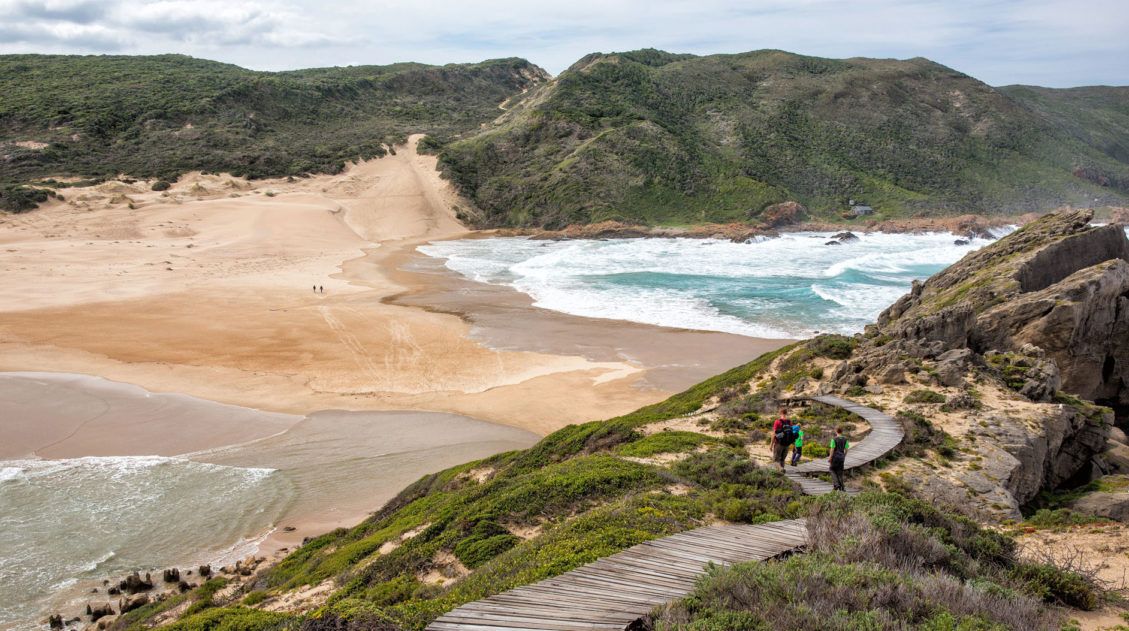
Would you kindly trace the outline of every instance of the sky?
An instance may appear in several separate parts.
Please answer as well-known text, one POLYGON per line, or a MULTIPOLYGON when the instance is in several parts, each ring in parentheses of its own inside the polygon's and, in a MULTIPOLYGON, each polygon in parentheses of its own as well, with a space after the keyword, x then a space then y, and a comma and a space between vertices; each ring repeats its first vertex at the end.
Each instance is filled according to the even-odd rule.
POLYGON ((349 2, 307 0, 0 0, 0 53, 158 54, 181 53, 261 70, 271 70, 416 61, 435 64, 478 61, 501 57, 523 57, 556 75, 585 54, 653 47, 673 52, 701 54, 731 53, 770 48, 824 57, 930 58, 994 85, 1021 83, 1060 87, 1101 84, 1129 86, 1129 0, 690 0, 537 0, 530 2, 491 0, 380 0, 349 2))

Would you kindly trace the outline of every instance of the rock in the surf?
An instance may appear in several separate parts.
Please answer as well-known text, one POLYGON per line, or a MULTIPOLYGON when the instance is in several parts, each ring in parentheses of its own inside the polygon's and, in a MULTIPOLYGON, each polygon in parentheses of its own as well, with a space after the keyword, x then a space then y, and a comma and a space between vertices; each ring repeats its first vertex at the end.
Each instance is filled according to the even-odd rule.
POLYGON ((150 574, 147 573, 143 579, 139 573, 135 572, 128 576, 118 585, 122 593, 133 594, 153 589, 153 585, 150 574))
POLYGON ((180 574, 179 569, 175 568, 170 568, 163 571, 163 582, 168 583, 175 583, 179 582, 180 578, 180 574))

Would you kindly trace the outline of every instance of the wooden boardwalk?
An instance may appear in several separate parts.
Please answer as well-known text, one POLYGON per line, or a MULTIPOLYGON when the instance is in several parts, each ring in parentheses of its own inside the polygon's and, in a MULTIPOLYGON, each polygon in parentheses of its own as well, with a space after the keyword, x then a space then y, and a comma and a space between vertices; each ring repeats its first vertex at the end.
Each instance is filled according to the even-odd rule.
MULTIPOLYGON (((758 525, 726 525, 705 527, 646 542, 555 577, 462 605, 429 624, 427 631, 620 631, 659 605, 683 597, 691 591, 708 566, 769 559, 802 547, 807 539, 805 519, 793 519, 758 525)), ((871 426, 871 433, 848 451, 847 468, 865 465, 890 451, 902 441, 902 429, 889 415, 838 397, 822 396, 809 399, 845 409, 865 419, 871 426)), ((831 484, 805 475, 828 471, 827 461, 810 461, 788 470, 786 475, 809 494, 817 495, 831 492, 831 484)))

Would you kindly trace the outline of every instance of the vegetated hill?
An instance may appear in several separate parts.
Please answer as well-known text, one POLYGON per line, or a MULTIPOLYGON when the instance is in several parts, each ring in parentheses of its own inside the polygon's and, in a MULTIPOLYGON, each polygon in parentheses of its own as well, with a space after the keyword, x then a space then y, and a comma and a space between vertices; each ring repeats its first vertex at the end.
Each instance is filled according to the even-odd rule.
POLYGON ((472 129, 496 117, 502 101, 548 77, 542 70, 522 59, 500 59, 480 63, 437 66, 410 63, 261 73, 231 65, 176 55, 144 56, 76 56, 0 55, 0 184, 22 183, 56 175, 98 178, 124 173, 129 176, 169 178, 189 170, 220 171, 253 177, 340 171, 345 161, 384 155, 387 145, 403 141, 410 132, 431 132, 441 137, 472 129))
POLYGON ((788 200, 800 201, 818 216, 831 217, 846 209, 851 198, 877 209, 879 218, 921 213, 1042 211, 1063 204, 1085 205, 1123 204, 1129 196, 1129 136, 1123 123, 1128 100, 1126 90, 1097 91, 1033 89, 1041 101, 1018 89, 997 90, 973 78, 928 60, 824 59, 771 50, 699 57, 646 50, 586 56, 552 81, 526 93, 495 126, 446 146, 440 154, 444 172, 478 207, 480 225, 558 227, 609 220, 655 224, 677 224, 755 220, 767 205, 788 200))
POLYGON ((1026 107, 1039 113, 1055 126, 1088 145, 1123 163, 1129 163, 1129 87, 1094 86, 1064 89, 1056 89, 1022 85, 1014 85, 997 88, 1002 92, 1026 107))
MULTIPOLYGON (((1108 301, 1102 291, 1080 291, 1098 276, 1129 270, 1110 228, 1086 228, 1086 213, 1050 215, 985 248, 921 286, 885 314, 881 323, 856 336, 824 335, 774 351, 658 403, 619 418, 565 427, 528 450, 509 452, 423 477, 354 529, 340 529, 307 542, 280 562, 247 579, 230 569, 191 592, 153 602, 118 619, 113 628, 140 628, 174 610, 181 618, 170 629, 422 629, 436 617, 464 603, 555 575, 644 541, 719 521, 756 523, 807 515, 813 530, 809 550, 786 561, 744 565, 712 573, 691 598, 673 604, 652 623, 659 628, 775 628, 890 629, 1060 629, 1062 613, 1048 605, 1095 608, 1101 591, 1091 578, 1052 563, 1021 558, 1009 531, 980 528, 967 514, 999 525, 999 517, 1022 519, 1018 509, 1042 492, 1092 474, 1111 429, 1113 412, 1060 391, 1054 345, 1039 349, 1022 339, 1028 328, 1002 326, 990 351, 974 316, 1011 304, 1016 315, 1032 300, 1051 299, 1058 315, 1040 311, 1028 319, 1032 325, 1057 323, 1056 338, 1096 341, 1108 301), (857 497, 803 497, 784 475, 754 463, 750 455, 763 461, 768 430, 777 406, 793 397, 833 391, 894 414, 905 430, 904 443, 863 474, 865 493, 857 497), (1026 271, 1041 256, 1056 275, 1025 286, 1026 271), (979 281, 974 290, 953 293, 950 282, 979 281), (1077 248, 1104 252, 1081 261, 1071 254, 1077 248), (997 293, 1022 290, 1027 298, 997 293)), ((813 405, 794 411, 806 429, 805 457, 827 458, 827 441, 839 425, 855 441, 869 428, 841 408, 813 405)), ((1022 523, 1021 532, 1048 524, 1094 523, 1097 518, 1059 510, 1022 523)), ((1060 360, 1062 375, 1071 373, 1070 357, 1060 360)))

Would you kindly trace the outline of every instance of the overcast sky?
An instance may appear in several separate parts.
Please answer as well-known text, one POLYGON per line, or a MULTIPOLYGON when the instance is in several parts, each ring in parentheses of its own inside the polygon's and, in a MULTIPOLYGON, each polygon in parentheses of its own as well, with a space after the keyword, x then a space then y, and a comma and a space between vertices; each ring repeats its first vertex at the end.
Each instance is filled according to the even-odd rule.
POLYGON ((995 85, 1023 83, 1060 87, 1095 84, 1129 85, 1129 0, 745 0, 536 0, 529 2, 490 0, 375 0, 367 2, 332 2, 311 0, 0 0, 0 52, 143 54, 177 52, 263 70, 416 61, 432 63, 466 62, 508 56, 522 56, 556 74, 585 54, 653 47, 675 52, 706 54, 773 48, 820 56, 928 57, 995 85))

